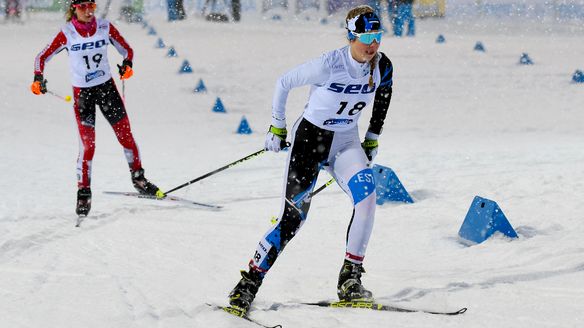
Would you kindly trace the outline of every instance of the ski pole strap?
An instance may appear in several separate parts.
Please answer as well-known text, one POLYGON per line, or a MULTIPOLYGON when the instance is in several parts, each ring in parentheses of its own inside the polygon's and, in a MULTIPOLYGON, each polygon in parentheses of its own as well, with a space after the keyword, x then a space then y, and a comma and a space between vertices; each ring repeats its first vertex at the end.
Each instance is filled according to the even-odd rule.
POLYGON ((240 159, 226 165, 217 169, 207 173, 190 181, 176 187, 166 192, 165 194, 168 194, 172 192, 197 182, 222 171, 237 165, 243 162, 253 158, 262 154, 266 152, 266 150, 262 149, 240 159))

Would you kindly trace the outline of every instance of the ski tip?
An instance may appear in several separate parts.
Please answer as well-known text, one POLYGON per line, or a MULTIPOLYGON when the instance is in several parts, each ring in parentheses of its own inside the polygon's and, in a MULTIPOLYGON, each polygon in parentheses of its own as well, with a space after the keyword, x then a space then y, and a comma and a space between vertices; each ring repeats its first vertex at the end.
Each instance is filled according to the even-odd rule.
POLYGON ((456 314, 462 314, 466 312, 467 310, 467 308, 465 307, 463 308, 461 308, 458 312, 457 310, 456 314))

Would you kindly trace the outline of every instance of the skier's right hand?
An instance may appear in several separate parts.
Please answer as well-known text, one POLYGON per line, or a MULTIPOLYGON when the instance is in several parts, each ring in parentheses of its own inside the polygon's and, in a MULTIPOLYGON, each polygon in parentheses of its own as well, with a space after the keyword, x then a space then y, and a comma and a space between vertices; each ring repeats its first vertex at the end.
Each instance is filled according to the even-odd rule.
POLYGON ((265 145, 264 149, 268 151, 273 151, 277 153, 282 149, 287 147, 286 139, 287 135, 287 131, 285 127, 281 128, 278 128, 272 125, 271 125, 266 135, 265 145))
POLYGON ((34 82, 31 85, 31 91, 36 95, 45 94, 47 91, 47 86, 46 88, 47 81, 48 80, 44 79, 42 74, 35 74, 34 78, 34 82))

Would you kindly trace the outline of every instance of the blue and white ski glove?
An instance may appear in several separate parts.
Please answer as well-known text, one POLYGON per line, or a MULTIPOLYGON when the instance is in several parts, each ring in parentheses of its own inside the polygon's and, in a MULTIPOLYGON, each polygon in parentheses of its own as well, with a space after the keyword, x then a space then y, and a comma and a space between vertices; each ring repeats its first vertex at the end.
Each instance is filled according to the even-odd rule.
POLYGON ((265 146, 264 150, 278 152, 287 146, 286 142, 287 132, 286 127, 278 128, 272 125, 271 125, 269 130, 266 135, 265 146))
POLYGON ((370 163, 371 162, 372 162, 376 156, 378 151, 378 141, 379 135, 369 132, 367 132, 365 136, 365 140, 364 141, 361 145, 370 163))

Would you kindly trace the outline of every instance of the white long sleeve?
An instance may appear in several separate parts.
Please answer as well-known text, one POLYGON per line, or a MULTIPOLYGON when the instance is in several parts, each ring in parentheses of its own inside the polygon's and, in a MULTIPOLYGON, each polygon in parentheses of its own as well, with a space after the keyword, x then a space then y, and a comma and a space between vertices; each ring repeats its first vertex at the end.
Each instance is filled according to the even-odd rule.
POLYGON ((328 55, 324 54, 317 58, 298 66, 281 76, 276 83, 273 99, 272 112, 272 125, 279 128, 285 127, 285 123, 286 118, 285 114, 287 97, 291 89, 301 86, 308 85, 322 86, 329 78, 331 71, 328 55))

